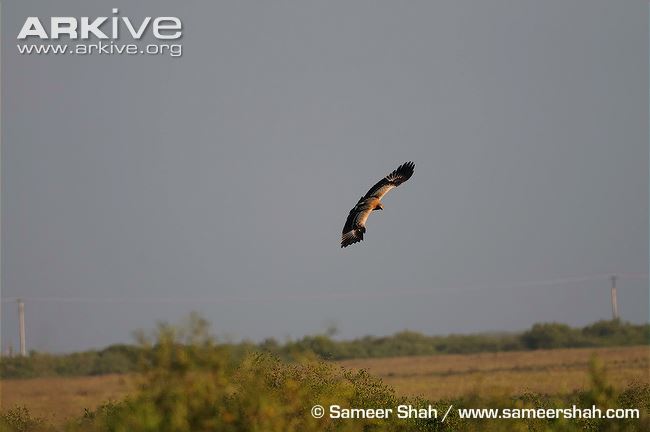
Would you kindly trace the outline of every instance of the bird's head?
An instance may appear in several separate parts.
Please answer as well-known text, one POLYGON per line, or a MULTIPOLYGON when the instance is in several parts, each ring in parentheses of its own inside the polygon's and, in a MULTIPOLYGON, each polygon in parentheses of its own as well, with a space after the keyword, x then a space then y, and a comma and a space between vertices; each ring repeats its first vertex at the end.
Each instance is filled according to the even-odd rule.
POLYGON ((380 202, 378 202, 374 209, 375 210, 383 210, 384 208, 382 203, 380 202))

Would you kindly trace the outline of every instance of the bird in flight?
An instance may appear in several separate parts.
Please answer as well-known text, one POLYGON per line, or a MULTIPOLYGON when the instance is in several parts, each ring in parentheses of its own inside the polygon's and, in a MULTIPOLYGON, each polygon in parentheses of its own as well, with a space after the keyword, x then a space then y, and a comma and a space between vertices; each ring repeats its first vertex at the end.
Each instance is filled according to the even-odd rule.
POLYGON ((401 165, 395 170, 382 179, 377 183, 363 196, 349 213, 342 232, 341 249, 355 243, 363 240, 363 236, 366 230, 365 225, 367 219, 371 212, 375 210, 383 210, 383 205, 380 200, 386 193, 409 179, 414 173, 415 164, 409 161, 401 165))

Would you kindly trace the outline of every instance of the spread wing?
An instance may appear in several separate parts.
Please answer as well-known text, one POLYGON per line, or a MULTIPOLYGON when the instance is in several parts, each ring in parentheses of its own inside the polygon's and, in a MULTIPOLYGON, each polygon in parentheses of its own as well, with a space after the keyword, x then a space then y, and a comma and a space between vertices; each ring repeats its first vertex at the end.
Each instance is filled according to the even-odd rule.
POLYGON ((405 182, 413 175, 415 164, 412 162, 408 162, 401 165, 395 170, 381 180, 370 189, 365 196, 361 198, 355 206, 349 213, 342 234, 341 246, 342 248, 363 240, 363 236, 366 231, 365 224, 368 217, 379 201, 387 192, 405 182))
POLYGON ((373 186, 367 193, 364 198, 374 197, 380 199, 389 191, 409 179, 414 173, 415 164, 409 161, 401 165, 395 170, 389 174, 373 186))
POLYGON ((363 234, 366 232, 365 223, 373 208, 368 204, 364 198, 361 198, 355 207, 350 211, 345 223, 343 230, 341 244, 342 248, 363 240, 363 234))

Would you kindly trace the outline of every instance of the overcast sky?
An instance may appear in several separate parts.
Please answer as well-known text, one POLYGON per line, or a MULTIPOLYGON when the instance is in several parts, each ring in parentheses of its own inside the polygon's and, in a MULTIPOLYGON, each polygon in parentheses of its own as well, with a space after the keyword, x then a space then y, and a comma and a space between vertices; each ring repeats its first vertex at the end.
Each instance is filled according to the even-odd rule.
POLYGON ((4 1, 2 7, 2 346, 18 345, 16 296, 25 298, 28 349, 68 351, 132 341, 132 330, 153 327, 158 320, 176 322, 195 309, 212 322, 214 333, 236 339, 295 338, 337 325, 343 338, 389 334, 405 329, 435 334, 524 329, 536 322, 560 321, 576 326, 611 317, 608 274, 618 273, 621 318, 641 323, 648 320, 648 10, 647 1, 575 0, 320 1, 112 1, 4 1), (111 16, 111 7, 135 21, 147 16, 178 16, 183 22, 183 57, 95 55, 86 56, 18 55, 16 36, 28 16, 111 16), (340 233, 349 210, 375 182, 408 159, 417 163, 414 177, 384 198, 385 210, 369 217, 365 242, 340 250, 340 233))

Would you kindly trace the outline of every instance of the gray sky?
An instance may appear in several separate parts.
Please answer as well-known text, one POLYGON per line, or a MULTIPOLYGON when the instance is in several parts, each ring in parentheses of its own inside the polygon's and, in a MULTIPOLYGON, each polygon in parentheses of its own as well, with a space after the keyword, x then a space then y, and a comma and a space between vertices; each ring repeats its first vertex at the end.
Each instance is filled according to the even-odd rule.
POLYGON ((215 333, 241 339, 300 337, 336 323, 342 337, 389 334, 406 328, 432 334, 525 329, 535 322, 556 320, 578 326, 611 316, 608 273, 620 272, 619 299, 623 320, 648 321, 648 127, 648 10, 646 1, 576 0, 320 1, 114 2, 80 1, 5 1, 2 6, 2 298, 2 343, 17 346, 16 296, 26 298, 28 348, 64 352, 130 341, 133 329, 150 328, 159 320, 177 321, 195 309, 211 321, 215 333), (20 56, 15 38, 27 16, 111 16, 111 7, 120 7, 120 16, 179 16, 183 22, 183 56, 20 56), (417 163, 415 177, 384 198, 385 210, 370 217, 365 242, 340 250, 340 233, 348 211, 371 185, 407 159, 417 163))

